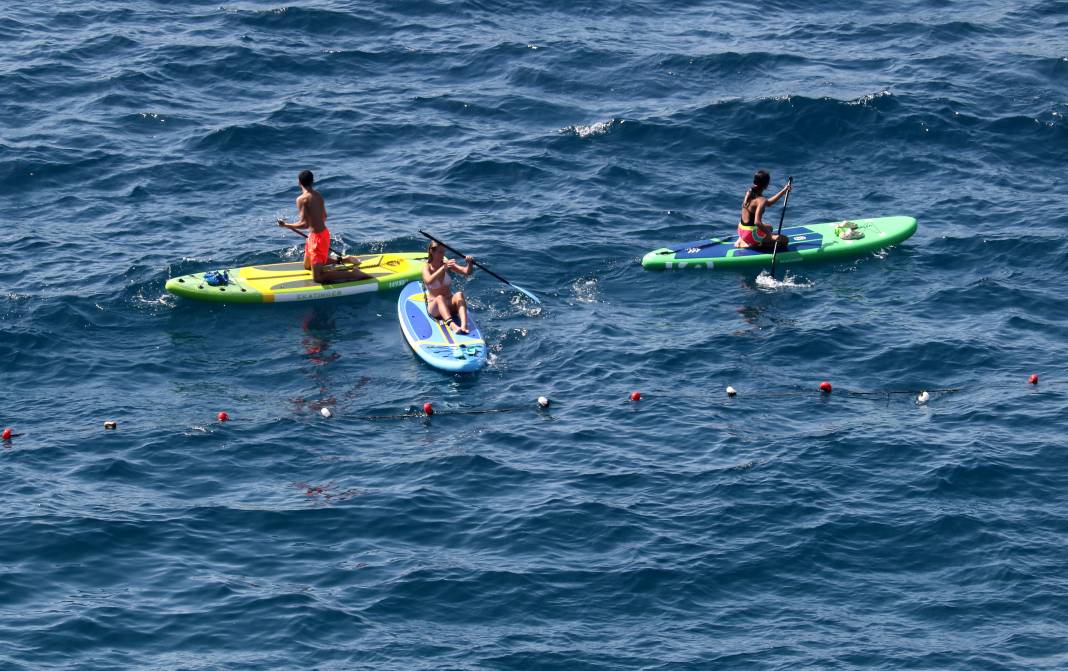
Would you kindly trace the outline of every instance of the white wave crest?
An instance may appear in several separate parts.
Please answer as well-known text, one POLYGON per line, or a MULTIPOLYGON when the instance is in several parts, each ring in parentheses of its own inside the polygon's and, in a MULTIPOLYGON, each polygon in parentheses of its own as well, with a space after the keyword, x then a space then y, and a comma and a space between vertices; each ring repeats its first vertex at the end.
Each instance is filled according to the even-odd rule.
POLYGON ((812 282, 801 279, 788 273, 784 274, 782 281, 776 280, 774 276, 770 275, 767 270, 763 270, 756 278, 756 284, 763 289, 773 290, 789 288, 809 288, 813 286, 812 282))
POLYGON ((599 122, 589 125, 574 125, 561 129, 561 133, 575 135, 580 138, 585 138, 593 136, 606 134, 614 124, 615 120, 606 122, 599 122))
POLYGON ((880 98, 893 95, 890 91, 884 89, 884 90, 874 93, 867 94, 856 99, 848 101, 844 104, 856 106, 865 106, 880 98))

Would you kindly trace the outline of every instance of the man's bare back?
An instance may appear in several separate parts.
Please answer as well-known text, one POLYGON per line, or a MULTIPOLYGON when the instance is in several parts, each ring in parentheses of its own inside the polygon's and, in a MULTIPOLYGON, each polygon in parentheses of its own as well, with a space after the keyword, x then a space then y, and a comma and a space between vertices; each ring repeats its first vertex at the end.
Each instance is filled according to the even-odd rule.
POLYGON ((316 189, 306 189, 295 199, 300 222, 306 223, 313 232, 320 233, 326 226, 327 214, 323 197, 316 189))

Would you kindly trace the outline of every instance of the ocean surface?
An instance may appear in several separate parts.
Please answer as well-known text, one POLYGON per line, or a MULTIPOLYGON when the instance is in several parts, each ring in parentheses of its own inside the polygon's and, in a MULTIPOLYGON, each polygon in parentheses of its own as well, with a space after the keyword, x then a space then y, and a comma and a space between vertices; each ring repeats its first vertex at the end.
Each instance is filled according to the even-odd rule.
POLYGON ((0 448, 0 670, 520 669, 1068 669, 1068 295, 1068 1, 718 2, 319 1, 303 3, 8 1, 0 22, 0 425, 16 434, 0 448), (301 258, 303 240, 273 222, 295 216, 296 174, 311 168, 326 199, 334 241, 351 252, 422 250, 427 230, 543 299, 539 307, 483 272, 462 281, 493 351, 489 368, 474 377, 444 375, 415 358, 397 328, 395 292, 310 303, 234 307, 175 299, 163 290, 170 276, 301 258), (750 272, 645 272, 639 258, 659 246, 730 232, 755 169, 771 171, 773 190, 794 176, 786 226, 869 216, 914 215, 920 229, 904 244, 845 263, 788 267, 787 283, 769 287, 750 272))

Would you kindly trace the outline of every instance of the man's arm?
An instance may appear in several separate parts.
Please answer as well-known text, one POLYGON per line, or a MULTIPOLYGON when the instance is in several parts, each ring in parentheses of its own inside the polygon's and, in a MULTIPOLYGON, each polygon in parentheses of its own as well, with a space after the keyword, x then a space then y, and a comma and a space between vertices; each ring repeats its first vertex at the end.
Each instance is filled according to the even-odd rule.
POLYGON ((296 201, 298 214, 298 218, 297 222, 290 224, 286 222, 283 217, 278 219, 278 225, 282 227, 289 228, 294 230, 304 228, 309 228, 309 224, 305 219, 305 205, 306 201, 303 197, 299 197, 296 201))

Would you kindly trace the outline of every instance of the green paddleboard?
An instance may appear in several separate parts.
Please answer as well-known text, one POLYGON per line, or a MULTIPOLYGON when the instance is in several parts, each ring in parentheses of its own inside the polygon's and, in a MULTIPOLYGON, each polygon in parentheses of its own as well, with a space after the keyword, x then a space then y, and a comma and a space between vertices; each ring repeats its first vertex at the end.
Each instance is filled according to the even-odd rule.
MULTIPOLYGON (((842 235, 863 235, 852 240, 840 237, 838 229, 842 221, 783 228, 782 233, 790 238, 789 246, 778 251, 777 263, 836 261, 857 257, 900 242, 908 238, 917 230, 916 218, 904 216, 885 217, 849 220, 855 225, 855 233, 842 235)), ((642 264, 645 268, 658 270, 675 269, 728 269, 743 270, 771 266, 772 254, 733 246, 737 236, 727 238, 702 240, 677 244, 650 252, 643 257, 642 264)))

